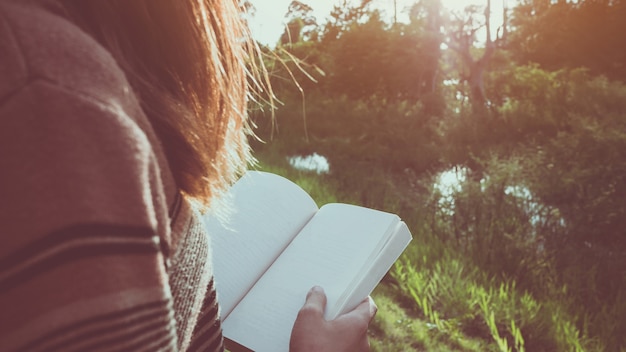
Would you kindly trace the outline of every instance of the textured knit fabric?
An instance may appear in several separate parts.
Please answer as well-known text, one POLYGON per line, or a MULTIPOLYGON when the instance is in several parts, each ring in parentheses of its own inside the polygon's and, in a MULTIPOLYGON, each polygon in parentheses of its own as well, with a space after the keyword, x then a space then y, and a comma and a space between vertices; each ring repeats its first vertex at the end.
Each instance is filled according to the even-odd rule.
POLYGON ((54 11, 34 1, 0 0, 0 351, 142 351, 223 350, 217 305, 211 277, 210 246, 196 211, 179 193, 159 142, 120 68, 108 52, 82 31, 54 11))

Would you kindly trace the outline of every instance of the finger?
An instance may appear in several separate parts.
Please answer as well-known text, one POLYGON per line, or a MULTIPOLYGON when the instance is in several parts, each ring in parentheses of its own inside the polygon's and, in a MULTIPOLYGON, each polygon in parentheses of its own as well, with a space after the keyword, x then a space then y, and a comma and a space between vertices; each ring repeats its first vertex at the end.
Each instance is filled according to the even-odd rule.
POLYGON ((307 294, 305 305, 318 310, 323 313, 325 309, 327 301, 327 298, 322 287, 318 286, 314 286, 307 294))
POLYGON ((361 302, 354 310, 345 314, 351 316, 360 318, 367 322, 371 321, 375 315, 378 309, 372 298, 368 296, 368 297, 361 302))
POLYGON ((375 302, 371 296, 369 296, 365 299, 368 301, 370 310, 370 320, 375 316, 378 310, 378 308, 375 302))

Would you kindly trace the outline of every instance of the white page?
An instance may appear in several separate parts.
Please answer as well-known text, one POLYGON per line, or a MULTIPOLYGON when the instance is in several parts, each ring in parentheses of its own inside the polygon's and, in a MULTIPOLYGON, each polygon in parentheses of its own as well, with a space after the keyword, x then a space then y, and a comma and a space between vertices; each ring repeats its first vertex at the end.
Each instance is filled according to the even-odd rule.
POLYGON ((256 351, 287 351, 292 326, 310 288, 315 285, 321 285, 327 294, 328 307, 332 307, 361 269, 368 267, 367 260, 379 245, 381 241, 386 242, 385 235, 391 235, 400 219, 396 215, 354 206, 338 204, 330 204, 321 208, 315 217, 311 220, 223 323, 224 333, 226 337, 256 351))
POLYGON ((294 183, 278 175, 253 171, 248 173, 234 185, 230 192, 232 212, 224 222, 212 215, 206 215, 204 220, 212 242, 215 283, 223 319, 227 316, 254 283, 278 256, 297 233, 304 226, 317 210, 316 204, 308 194, 294 183))
POLYGON ((356 283, 350 292, 346 292, 346 300, 338 302, 338 306, 334 310, 338 314, 329 317, 332 319, 339 315, 351 310, 359 304, 362 298, 370 294, 375 287, 389 270, 393 264, 408 245, 412 239, 411 234, 407 226, 404 222, 399 222, 394 233, 388 240, 379 253, 372 258, 367 265, 369 267, 362 271, 359 276, 354 278, 356 283))

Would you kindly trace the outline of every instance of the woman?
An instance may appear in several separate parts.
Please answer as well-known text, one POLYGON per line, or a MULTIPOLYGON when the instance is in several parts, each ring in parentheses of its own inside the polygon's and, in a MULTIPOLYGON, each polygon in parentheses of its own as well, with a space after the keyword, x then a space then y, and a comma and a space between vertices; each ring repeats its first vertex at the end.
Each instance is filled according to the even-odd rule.
MULTIPOLYGON (((235 0, 0 0, 0 225, 3 233, 0 248, 0 350, 54 351, 95 350, 151 351, 156 350, 223 350, 217 300, 212 280, 209 243, 193 203, 207 207, 237 176, 249 160, 245 112, 249 78, 245 67, 250 47, 235 0)), ((294 351, 350 351, 367 349, 367 327, 377 308, 367 300, 351 312, 327 323, 322 316, 326 297, 320 287, 311 290, 293 328, 290 348, 294 351)))

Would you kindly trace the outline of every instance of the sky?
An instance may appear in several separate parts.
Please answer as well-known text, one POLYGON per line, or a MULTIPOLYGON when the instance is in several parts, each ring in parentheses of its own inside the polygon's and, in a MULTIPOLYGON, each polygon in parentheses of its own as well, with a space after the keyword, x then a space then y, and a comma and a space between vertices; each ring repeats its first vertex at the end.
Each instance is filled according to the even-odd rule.
MULTIPOLYGON (((250 22, 250 26, 254 37, 260 42, 267 45, 273 46, 278 40, 283 31, 284 25, 284 17, 291 0, 250 0, 256 9, 256 13, 254 17, 250 22)), ((314 11, 314 15, 317 19, 319 23, 323 23, 328 16, 334 4, 340 4, 343 0, 299 0, 312 7, 314 11)), ((472 4, 478 4, 482 5, 486 4, 486 0, 442 0, 444 5, 448 8, 456 10, 461 10, 466 6, 472 4)), ((374 0, 373 5, 382 10, 390 17, 393 16, 394 0, 374 0)), ((404 13, 404 9, 418 0, 397 0, 398 18, 400 22, 404 13)), ((492 1, 493 22, 497 22, 497 18, 501 18, 501 1, 492 1)))

